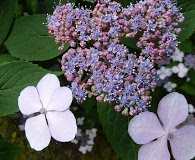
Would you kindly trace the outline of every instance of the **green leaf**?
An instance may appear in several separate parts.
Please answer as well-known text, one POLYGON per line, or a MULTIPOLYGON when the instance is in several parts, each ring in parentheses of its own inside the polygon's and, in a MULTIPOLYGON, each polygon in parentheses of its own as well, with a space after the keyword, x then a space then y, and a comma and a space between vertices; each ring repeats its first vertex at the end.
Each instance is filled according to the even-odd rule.
MULTIPOLYGON (((54 37, 48 35, 48 30, 45 23, 44 25, 43 22, 46 22, 46 15, 33 15, 31 16, 25 16, 21 18, 16 20, 15 24, 11 33, 5 44, 10 52, 13 56, 18 58, 30 61, 42 61, 51 59, 61 54, 62 54, 59 50, 58 52, 58 47, 55 42, 54 37)), ((65 51, 68 47, 69 46, 65 46, 65 51)))
POLYGON ((187 93, 191 95, 195 96, 195 85, 191 82, 186 82, 182 87, 181 85, 181 89, 185 91, 187 93))
POLYGON ((5 63, 2 65, 0 65, 0 116, 4 116, 18 111, 18 104, 17 100, 20 93, 24 88, 31 85, 35 86, 42 77, 46 74, 50 72, 51 73, 56 73, 41 68, 36 65, 29 62, 19 61, 12 61, 14 62, 9 62, 5 63))
POLYGON ((122 115, 121 112, 117 112, 114 110, 114 106, 108 103, 98 103, 98 107, 97 107, 99 115, 100 120, 102 124, 104 131, 105 132, 108 139, 113 147, 123 160, 137 160, 138 150, 139 146, 135 144, 131 138, 130 137, 127 130, 128 130, 128 124, 129 122, 128 117, 122 115))
POLYGON ((183 1, 183 3, 179 6, 182 10, 180 11, 185 14, 183 14, 185 18, 185 19, 183 23, 178 26, 182 28, 182 31, 180 35, 178 36, 178 40, 182 42, 183 41, 187 39, 192 35, 195 30, 195 1, 193 0, 189 0, 191 1, 183 1))
POLYGON ((16 11, 17 1, 18 0, 1 0, 0 3, 0 25, 1 23, 0 28, 0 46, 5 39, 8 33, 10 28, 13 21, 14 16, 16 11))
POLYGON ((186 53, 190 53, 193 52, 193 44, 191 40, 189 39, 187 39, 181 43, 180 42, 178 48, 182 51, 186 53))
MULTIPOLYGON (((47 12, 50 14, 52 14, 57 4, 58 6, 59 4, 59 0, 44 0, 47 12)), ((62 5, 66 4, 67 2, 74 3, 77 1, 75 0, 61 0, 60 3, 62 5)))
POLYGON ((129 2, 134 0, 132 0, 128 1, 130 0, 126 1, 128 0, 114 0, 119 3, 124 7, 126 7, 131 3, 129 2))
POLYGON ((121 43, 131 48, 140 50, 136 45, 136 44, 139 40, 139 38, 137 37, 133 38, 124 38, 120 40, 121 43))
POLYGON ((14 145, 11 143, 3 139, 1 135, 0 140, 0 158, 3 160, 3 159, 6 160, 11 160, 15 158, 16 158, 16 157, 22 150, 23 149, 19 147, 14 145))
POLYGON ((0 66, 5 64, 8 63, 13 62, 11 61, 16 61, 16 59, 9 54, 2 54, 4 55, 0 55, 0 66))
POLYGON ((194 69, 190 69, 188 73, 188 78, 189 76, 190 80, 192 83, 193 84, 195 85, 195 70, 194 69))
POLYGON ((26 3, 26 7, 28 11, 29 14, 34 14, 38 13, 39 9, 39 4, 38 0, 27 0, 26 3))

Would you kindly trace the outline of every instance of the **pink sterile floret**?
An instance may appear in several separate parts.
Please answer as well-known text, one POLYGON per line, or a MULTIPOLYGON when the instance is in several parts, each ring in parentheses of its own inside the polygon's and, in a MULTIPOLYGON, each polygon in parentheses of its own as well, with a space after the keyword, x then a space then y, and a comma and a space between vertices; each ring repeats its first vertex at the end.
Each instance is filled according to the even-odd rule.
POLYGON ((167 141, 169 141, 173 157, 177 160, 187 160, 192 159, 195 155, 195 127, 192 125, 186 125, 182 127, 177 126, 182 123, 187 118, 188 114, 188 103, 183 95, 176 92, 173 92, 162 98, 159 104, 157 113, 159 117, 160 122, 157 117, 154 113, 150 112, 143 112, 136 116, 130 121, 128 130, 129 134, 136 144, 145 144, 140 147, 138 154, 138 160, 170 160, 170 154, 168 150, 167 141))

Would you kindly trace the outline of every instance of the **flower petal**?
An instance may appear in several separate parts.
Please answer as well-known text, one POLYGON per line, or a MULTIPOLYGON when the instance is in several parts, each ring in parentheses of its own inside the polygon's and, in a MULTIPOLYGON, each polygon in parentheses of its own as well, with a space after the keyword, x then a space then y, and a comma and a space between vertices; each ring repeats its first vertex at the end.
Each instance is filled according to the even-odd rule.
POLYGON ((58 141, 63 142, 67 142, 73 140, 77 132, 77 129, 76 120, 73 114, 70 110, 67 110, 63 112, 58 112, 54 111, 52 112, 48 112, 46 115, 49 127, 52 137, 58 141))
POLYGON ((44 148, 48 146, 51 139, 51 135, 47 124, 46 121, 45 115, 44 114, 40 114, 40 115, 34 117, 28 118, 25 124, 25 133, 28 140, 30 144, 31 148, 35 149, 37 151, 43 150, 44 148))
POLYGON ((47 110, 63 111, 67 109, 68 109, 72 102, 73 97, 72 96, 72 91, 67 87, 61 87, 57 89, 56 89, 52 95, 52 96, 48 105, 47 110))
POLYGON ((185 125, 185 126, 179 129, 172 133, 170 139, 169 139, 172 151, 173 157, 177 160, 187 160, 192 159, 195 155, 195 126, 191 125, 185 125))
POLYGON ((145 111, 147 112, 143 112, 131 119, 131 120, 128 127, 128 132, 131 137, 134 141, 135 143, 140 144, 144 144, 148 143, 157 138, 161 136, 166 134, 159 121, 157 117, 154 113, 145 111))
POLYGON ((179 72, 179 68, 176 66, 175 65, 172 69, 173 74, 174 73, 178 73, 179 72))
POLYGON ((167 143, 167 139, 166 137, 162 137, 158 139, 157 140, 144 145, 140 147, 138 154, 138 160, 170 160, 170 154, 168 150, 167 143))
POLYGON ((37 90, 34 86, 29 86, 27 87, 20 92, 20 96, 18 98, 18 103, 19 109, 23 114, 27 115, 40 111, 40 110, 42 107, 39 96, 37 90))
POLYGON ((185 97, 183 95, 176 92, 173 92, 163 97, 159 103, 158 108, 158 115, 163 124, 164 129, 167 131, 169 131, 181 123, 187 118, 188 114, 188 104, 185 97))
POLYGON ((37 86, 38 91, 43 107, 46 108, 54 91, 58 88, 60 87, 60 83, 56 75, 52 74, 46 74, 39 82, 37 86))

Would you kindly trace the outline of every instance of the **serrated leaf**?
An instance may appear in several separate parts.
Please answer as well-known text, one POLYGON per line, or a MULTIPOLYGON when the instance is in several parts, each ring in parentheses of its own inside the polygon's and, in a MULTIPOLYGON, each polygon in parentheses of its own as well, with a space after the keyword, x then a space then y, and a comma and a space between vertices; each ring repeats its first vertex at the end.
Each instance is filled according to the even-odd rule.
POLYGON ((108 103, 98 103, 98 107, 97 107, 100 120, 102 124, 104 131, 105 132, 108 139, 113 147, 123 160, 137 160, 138 150, 139 146, 135 144, 131 138, 130 137, 127 130, 128 130, 128 124, 129 122, 128 117, 123 116, 121 113, 122 112, 117 112, 114 110, 114 106, 108 103))
POLYGON ((182 87, 181 85, 181 89, 187 93, 192 95, 195 96, 195 85, 194 84, 190 82, 186 82, 182 87))
POLYGON ((195 85, 195 70, 191 69, 188 73, 188 78, 189 76, 190 80, 192 83, 193 84, 195 85))
POLYGON ((178 36, 178 40, 181 42, 187 39, 192 35, 195 30, 195 1, 191 1, 191 0, 189 1, 183 1, 179 7, 181 8, 181 12, 183 13, 185 19, 183 23, 178 26, 182 28, 182 31, 180 35, 178 36))
POLYGON ((34 14, 38 13, 39 9, 39 4, 38 0, 27 0, 26 3, 26 7, 28 11, 29 14, 34 14))
POLYGON ((3 159, 6 160, 11 160, 15 158, 16 158, 16 157, 22 150, 23 149, 19 147, 15 145, 14 145, 11 143, 3 139, 1 135, 0 142, 0 158, 3 160, 3 159))
POLYGON ((52 72, 41 68, 34 64, 28 62, 20 61, 14 61, 12 62, 8 62, 3 65, 0 66, 0 116, 4 116, 18 111, 18 106, 17 101, 19 94, 21 90, 30 85, 36 86, 36 85, 41 78, 46 74, 50 72, 50 73, 52 72))
MULTIPOLYGON (((43 22, 46 22, 46 15, 34 15, 30 16, 25 16, 19 19, 17 19, 15 23, 12 31, 9 37, 5 43, 12 56, 22 59, 30 61, 42 61, 51 59, 61 54, 62 54, 59 50, 58 52, 58 47, 55 42, 54 37, 48 35, 48 30, 46 26, 43 22)), ((66 49, 68 48, 68 44, 65 48, 66 49)))
POLYGON ((193 44, 191 40, 189 39, 187 39, 181 43, 179 43, 178 48, 182 51, 186 53, 192 53, 193 51, 193 44))
POLYGON ((0 3, 0 25, 1 23, 0 28, 0 46, 6 37, 8 33, 10 28, 13 21, 14 15, 16 11, 17 1, 18 0, 1 0, 0 3))
POLYGON ((4 54, 0 55, 0 65, 5 65, 3 64, 9 63, 13 61, 16 61, 16 59, 9 54, 4 54))

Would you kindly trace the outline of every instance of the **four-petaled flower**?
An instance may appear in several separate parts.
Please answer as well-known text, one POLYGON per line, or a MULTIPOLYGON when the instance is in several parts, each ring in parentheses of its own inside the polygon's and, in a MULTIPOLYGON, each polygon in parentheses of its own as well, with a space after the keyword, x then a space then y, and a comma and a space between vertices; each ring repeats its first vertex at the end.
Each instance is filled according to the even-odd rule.
POLYGON ((170 77, 172 74, 172 72, 170 68, 165 68, 164 66, 162 67, 158 70, 157 69, 157 74, 161 80, 163 80, 167 77, 170 77))
POLYGON ((170 160, 170 154, 168 150, 167 144, 167 140, 169 140, 172 152, 173 157, 177 160, 187 160, 192 159, 195 155, 195 126, 191 125, 186 125, 179 128, 178 125, 182 123, 187 118, 188 114, 188 104, 184 96, 176 92, 173 92, 162 98, 158 106, 158 111, 157 111, 160 121, 159 121, 157 117, 154 113, 146 111, 147 112, 143 112, 136 116, 130 121, 128 130, 129 134, 132 138, 137 144, 145 144, 140 147, 138 155, 138 160, 170 160))
POLYGON ((185 52, 180 51, 179 48, 176 47, 175 51, 171 57, 172 60, 175 61, 182 62, 183 61, 184 53, 185 52))
POLYGON ((39 151, 43 149, 48 146, 52 136, 56 140, 62 142, 67 142, 73 140, 77 131, 76 120, 73 113, 68 109, 72 102, 72 91, 67 87, 60 87, 60 83, 56 75, 51 74, 47 74, 38 83, 37 87, 29 86, 22 90, 18 99, 18 103, 20 111, 25 115, 29 115, 35 113, 41 113, 33 117, 27 119, 25 125, 25 133, 31 147, 36 150, 39 151))
POLYGON ((173 74, 174 73, 177 73, 178 75, 178 77, 183 78, 187 75, 188 70, 189 69, 185 67, 183 63, 179 63, 178 66, 174 66, 172 69, 173 74))

